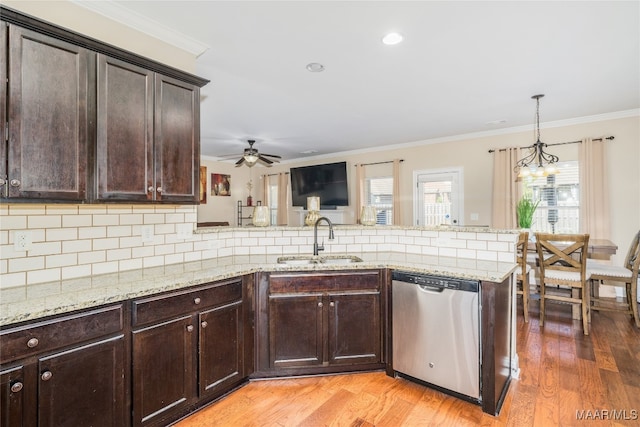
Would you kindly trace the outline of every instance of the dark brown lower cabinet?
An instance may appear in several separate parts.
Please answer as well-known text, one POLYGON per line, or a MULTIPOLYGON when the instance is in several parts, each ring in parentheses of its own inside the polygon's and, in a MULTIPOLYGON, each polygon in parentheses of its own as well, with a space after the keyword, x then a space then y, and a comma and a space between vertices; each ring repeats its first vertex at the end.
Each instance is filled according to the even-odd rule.
POLYGON ((195 334, 192 315, 189 315, 136 330, 132 331, 133 360, 133 425, 144 425, 158 419, 166 419, 167 413, 189 406, 195 397, 193 390, 194 373, 193 364, 195 334))
MULTIPOLYGON (((152 426, 165 425, 183 416, 241 384, 252 371, 253 359, 249 354, 253 351, 252 343, 245 344, 245 325, 249 322, 248 315, 250 304, 243 290, 245 286, 252 286, 253 280, 247 277, 245 284, 241 278, 233 280, 213 283, 182 291, 135 300, 133 304, 132 354, 133 372, 133 426, 152 426)), ((254 331, 249 327, 252 337, 254 331)))
POLYGON ((259 344, 259 359, 263 365, 258 367, 264 376, 293 375, 381 368, 383 362, 382 307, 381 280, 379 271, 349 272, 313 273, 271 273, 268 280, 261 280, 260 286, 269 288, 258 293, 267 295, 265 306, 267 321, 259 320, 258 341, 269 342, 264 350, 259 344), (267 323, 268 327, 260 327, 261 322, 267 323))
POLYGON ((0 427, 52 426, 59 427, 70 426, 117 427, 130 425, 127 413, 129 395, 126 368, 127 358, 123 318, 125 310, 122 303, 38 321, 34 323, 3 328, 0 332, 0 427))
POLYGON ((38 365, 40 378, 38 386, 38 425, 55 427, 70 426, 116 427, 126 425, 124 398, 125 394, 124 379, 124 338, 123 335, 38 359, 38 365))

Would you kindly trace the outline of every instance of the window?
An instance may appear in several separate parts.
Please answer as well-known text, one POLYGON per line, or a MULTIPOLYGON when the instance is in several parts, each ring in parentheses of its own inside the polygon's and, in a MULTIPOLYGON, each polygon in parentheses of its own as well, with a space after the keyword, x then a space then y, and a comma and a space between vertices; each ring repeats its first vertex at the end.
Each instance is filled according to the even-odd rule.
POLYGON ((393 222, 393 177, 377 177, 375 178, 367 178, 365 186, 365 197, 364 204, 376 207, 377 211, 377 219, 376 224, 381 225, 391 225, 393 222))
POLYGON ((578 233, 579 227, 579 209, 580 205, 579 184, 579 169, 577 161, 558 163, 559 173, 545 177, 527 177, 523 182, 525 194, 531 194, 533 200, 539 201, 532 224, 532 231, 552 233, 578 233))

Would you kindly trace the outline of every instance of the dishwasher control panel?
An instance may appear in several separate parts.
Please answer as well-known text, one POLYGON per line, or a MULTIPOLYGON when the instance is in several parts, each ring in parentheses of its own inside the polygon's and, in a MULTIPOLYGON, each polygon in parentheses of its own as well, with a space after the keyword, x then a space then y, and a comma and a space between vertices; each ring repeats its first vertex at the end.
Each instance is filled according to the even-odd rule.
POLYGON ((456 290, 472 292, 478 292, 479 286, 478 280, 461 279, 442 276, 422 274, 399 271, 393 271, 392 276, 392 280, 415 284, 421 286, 436 288, 456 290))

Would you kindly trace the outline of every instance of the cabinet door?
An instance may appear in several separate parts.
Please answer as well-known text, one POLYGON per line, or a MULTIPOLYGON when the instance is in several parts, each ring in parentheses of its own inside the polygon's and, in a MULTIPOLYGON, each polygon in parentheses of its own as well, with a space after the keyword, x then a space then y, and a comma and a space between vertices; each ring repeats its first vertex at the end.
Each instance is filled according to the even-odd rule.
POLYGON ((145 328, 133 331, 133 426, 145 425, 160 420, 171 415, 173 410, 183 408, 192 403, 195 396, 193 355, 195 351, 194 343, 195 335, 192 316, 185 316, 145 328))
POLYGON ((271 368, 314 366, 323 365, 323 307, 322 296, 316 295, 297 296, 293 295, 270 295, 269 300, 269 336, 270 364, 271 368))
POLYGON ((381 337, 380 302, 380 295, 378 291, 352 294, 334 295, 329 295, 328 334, 329 350, 329 364, 346 364, 377 363, 381 361, 382 342, 381 337))
POLYGON ((200 325, 199 356, 199 388, 200 396, 213 393, 241 380, 244 376, 243 369, 243 335, 242 312, 242 300, 234 303, 200 313, 199 318, 200 325))
POLYGON ((155 152, 156 196, 157 200, 166 202, 199 203, 199 160, 200 156, 199 87, 157 74, 155 88, 155 137, 155 152))
POLYGON ((9 31, 9 100, 8 109, 9 131, 8 154, 8 197, 82 201, 86 197, 89 135, 88 128, 88 110, 90 103, 89 77, 90 59, 95 55, 86 49, 10 24, 9 31))
POLYGON ((97 200, 117 200, 140 201, 155 200, 155 186, 153 162, 153 122, 154 72, 99 54, 97 64, 97 94, 97 200))
POLYGON ((24 387, 25 380, 23 367, 19 366, 14 368, 5 370, 0 372, 0 427, 18 427, 28 425, 24 418, 27 414, 25 411, 25 395, 26 391, 24 387))
POLYGON ((55 427, 68 426, 103 426, 117 427, 126 425, 125 400, 124 337, 121 335, 114 338, 86 345, 39 359, 38 425, 55 427))

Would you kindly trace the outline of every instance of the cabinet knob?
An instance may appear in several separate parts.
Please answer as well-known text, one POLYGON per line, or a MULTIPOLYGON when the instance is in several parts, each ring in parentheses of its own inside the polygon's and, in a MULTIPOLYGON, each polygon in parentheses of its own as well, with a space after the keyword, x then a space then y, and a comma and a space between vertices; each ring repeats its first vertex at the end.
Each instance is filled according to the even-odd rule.
POLYGON ((323 303, 322 302, 318 302, 318 307, 323 307, 323 303))
POLYGON ((333 301, 330 302, 330 307, 334 307, 335 306, 335 302, 333 301))
POLYGON ((194 303, 196 304, 200 304, 201 302, 201 298, 198 297, 194 299, 194 303))
POLYGON ((14 187, 19 187, 21 183, 20 180, 15 179, 11 179, 13 180, 10 180, 10 185, 14 187))
POLYGON ((187 329, 188 332, 193 332, 194 328, 194 326, 192 325, 188 325, 186 329, 187 329))
POLYGON ((43 381, 47 381, 51 379, 52 378, 52 374, 51 371, 46 371, 42 373, 41 378, 43 381))
POLYGON ((23 383, 18 381, 11 385, 11 389, 10 387, 11 392, 15 393, 20 392, 23 388, 23 383))
POLYGON ((162 187, 157 187, 156 190, 157 193, 162 193, 163 189, 162 191, 162 187))
POLYGON ((202 328, 206 328, 208 325, 209 324, 205 321, 201 322, 201 324, 202 328))
POLYGON ((154 189, 154 187, 153 186, 149 186, 147 190, 148 190, 148 193, 153 193, 154 189))
POLYGON ((32 348, 36 347, 39 343, 39 340, 36 338, 30 338, 27 343, 27 347, 32 348))
POLYGON ((1 178, 0 179, 0 186, 1 186, 5 185, 7 181, 5 179, 1 178))

